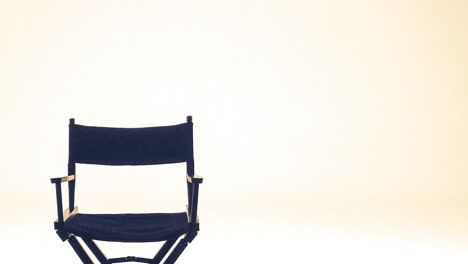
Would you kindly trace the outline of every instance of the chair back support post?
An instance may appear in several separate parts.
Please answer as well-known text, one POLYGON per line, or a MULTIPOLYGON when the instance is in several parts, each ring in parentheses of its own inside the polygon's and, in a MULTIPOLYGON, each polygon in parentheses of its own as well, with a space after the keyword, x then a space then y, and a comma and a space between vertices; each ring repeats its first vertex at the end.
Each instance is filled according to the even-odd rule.
MULTIPOLYGON (((186 163, 186 167, 187 175, 191 178, 194 174, 194 166, 193 139, 193 129, 192 116, 187 116, 187 123, 189 124, 190 134, 191 136, 189 140, 190 154, 190 156, 186 163)), ((193 185, 191 182, 187 182, 188 203, 188 211, 191 216, 192 204, 192 195, 193 185)))
POLYGON ((188 201, 188 210, 189 214, 190 214, 192 206, 192 191, 193 185, 192 183, 187 181, 187 185, 188 201))
POLYGON ((189 176, 193 176, 195 172, 194 165, 194 161, 193 134, 193 127, 192 118, 191 116, 187 116, 187 122, 189 125, 189 133, 190 135, 188 140, 189 140, 188 144, 190 149, 189 150, 189 154, 190 156, 187 161, 187 173, 189 176))
POLYGON ((68 171, 68 175, 75 175, 75 179, 74 181, 70 181, 68 182, 69 192, 69 206, 70 210, 73 210, 75 202, 75 192, 76 172, 76 167, 73 156, 72 147, 73 149, 72 138, 72 133, 73 127, 75 124, 75 120, 74 118, 70 118, 69 125, 69 154, 68 171))

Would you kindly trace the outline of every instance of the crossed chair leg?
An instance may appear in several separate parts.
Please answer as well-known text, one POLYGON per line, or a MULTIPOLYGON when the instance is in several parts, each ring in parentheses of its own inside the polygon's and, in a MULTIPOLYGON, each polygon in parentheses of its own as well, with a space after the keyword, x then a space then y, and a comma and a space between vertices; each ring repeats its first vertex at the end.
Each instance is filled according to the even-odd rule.
MULTIPOLYGON (((114 258, 108 259, 102 252, 92 239, 82 237, 83 242, 85 243, 101 264, 106 264, 128 262, 135 262, 155 264, 159 264, 162 260, 167 254, 176 242, 177 242, 178 238, 170 239, 163 244, 158 252, 153 259, 143 258, 131 256, 118 258, 114 258)), ((198 232, 191 232, 182 237, 169 255, 164 262, 164 264, 174 264, 178 258, 180 256, 187 246, 196 236, 198 232)), ((84 264, 94 264, 90 257, 83 248, 81 244, 74 235, 70 235, 67 240, 78 256, 84 264)), ((63 236, 58 235, 64 240, 63 236)))

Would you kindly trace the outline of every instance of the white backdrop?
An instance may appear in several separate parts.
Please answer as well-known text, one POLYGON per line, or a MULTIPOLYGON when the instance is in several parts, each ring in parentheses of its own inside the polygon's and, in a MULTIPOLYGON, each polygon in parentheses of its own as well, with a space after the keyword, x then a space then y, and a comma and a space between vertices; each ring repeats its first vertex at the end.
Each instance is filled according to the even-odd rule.
MULTIPOLYGON (((0 242, 9 263, 41 262, 58 263, 80 263, 69 246, 61 243, 54 233, 51 222, 56 218, 54 189, 48 178, 66 174, 68 118, 75 117, 78 124, 103 126, 138 127, 182 123, 188 114, 194 117, 196 171, 205 177, 200 196, 201 232, 180 258, 180 263, 290 263, 464 263, 468 262, 466 172, 467 143, 465 121, 468 112, 466 86, 468 50, 466 5, 453 1, 212 1, 20 1, 0 2, 0 113, 1 231, 0 242)), ((82 212, 120 212, 183 211, 185 203, 184 167, 180 165, 133 167, 78 166, 77 204, 82 212), (101 186, 109 186, 106 192, 99 192, 101 186)), ((157 249, 152 243, 143 246, 100 243, 111 258, 132 255, 151 256, 157 249)))

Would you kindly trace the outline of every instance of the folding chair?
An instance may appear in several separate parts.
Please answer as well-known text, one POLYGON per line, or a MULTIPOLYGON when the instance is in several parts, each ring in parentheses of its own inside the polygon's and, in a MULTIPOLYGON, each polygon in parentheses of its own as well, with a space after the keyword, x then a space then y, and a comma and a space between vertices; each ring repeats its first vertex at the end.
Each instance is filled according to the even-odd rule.
POLYGON ((199 221, 197 215, 199 184, 203 183, 203 178, 194 174, 193 141, 193 128, 192 117, 188 115, 186 123, 168 126, 137 128, 118 128, 86 126, 75 124, 74 118, 70 119, 69 128, 69 153, 68 176, 51 179, 51 183, 55 184, 56 190, 58 219, 54 223, 55 231, 62 241, 67 241, 84 264, 93 264, 92 260, 83 248, 77 237, 81 238, 100 263, 107 263, 135 262, 159 264, 175 244, 176 245, 163 263, 170 264, 174 263, 199 231, 199 221), (126 214, 80 214, 75 204, 76 164, 125 165, 146 165, 175 163, 186 162, 188 201, 186 212, 174 213, 126 214), (93 240, 123 242, 150 242, 165 241, 161 248, 152 259, 132 256, 115 258, 107 258, 93 240), (63 182, 68 182, 69 194, 69 209, 63 211, 61 186, 63 182))

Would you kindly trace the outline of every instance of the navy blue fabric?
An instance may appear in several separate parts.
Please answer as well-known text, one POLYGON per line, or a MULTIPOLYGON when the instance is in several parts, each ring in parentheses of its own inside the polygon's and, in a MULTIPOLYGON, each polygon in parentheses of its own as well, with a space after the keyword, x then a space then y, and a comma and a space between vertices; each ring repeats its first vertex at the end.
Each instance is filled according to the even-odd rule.
POLYGON ((186 212, 180 213, 162 213, 140 214, 76 214, 67 219, 64 225, 64 229, 66 232, 96 240, 106 241, 127 242, 151 242, 164 241, 172 238, 176 238, 189 231, 189 227, 186 212))
POLYGON ((138 128, 118 128, 86 126, 70 124, 70 163, 78 163, 108 165, 141 165, 162 164, 184 162, 193 158, 193 147, 192 143, 193 137, 192 123, 185 123, 177 125, 169 126, 138 128))

